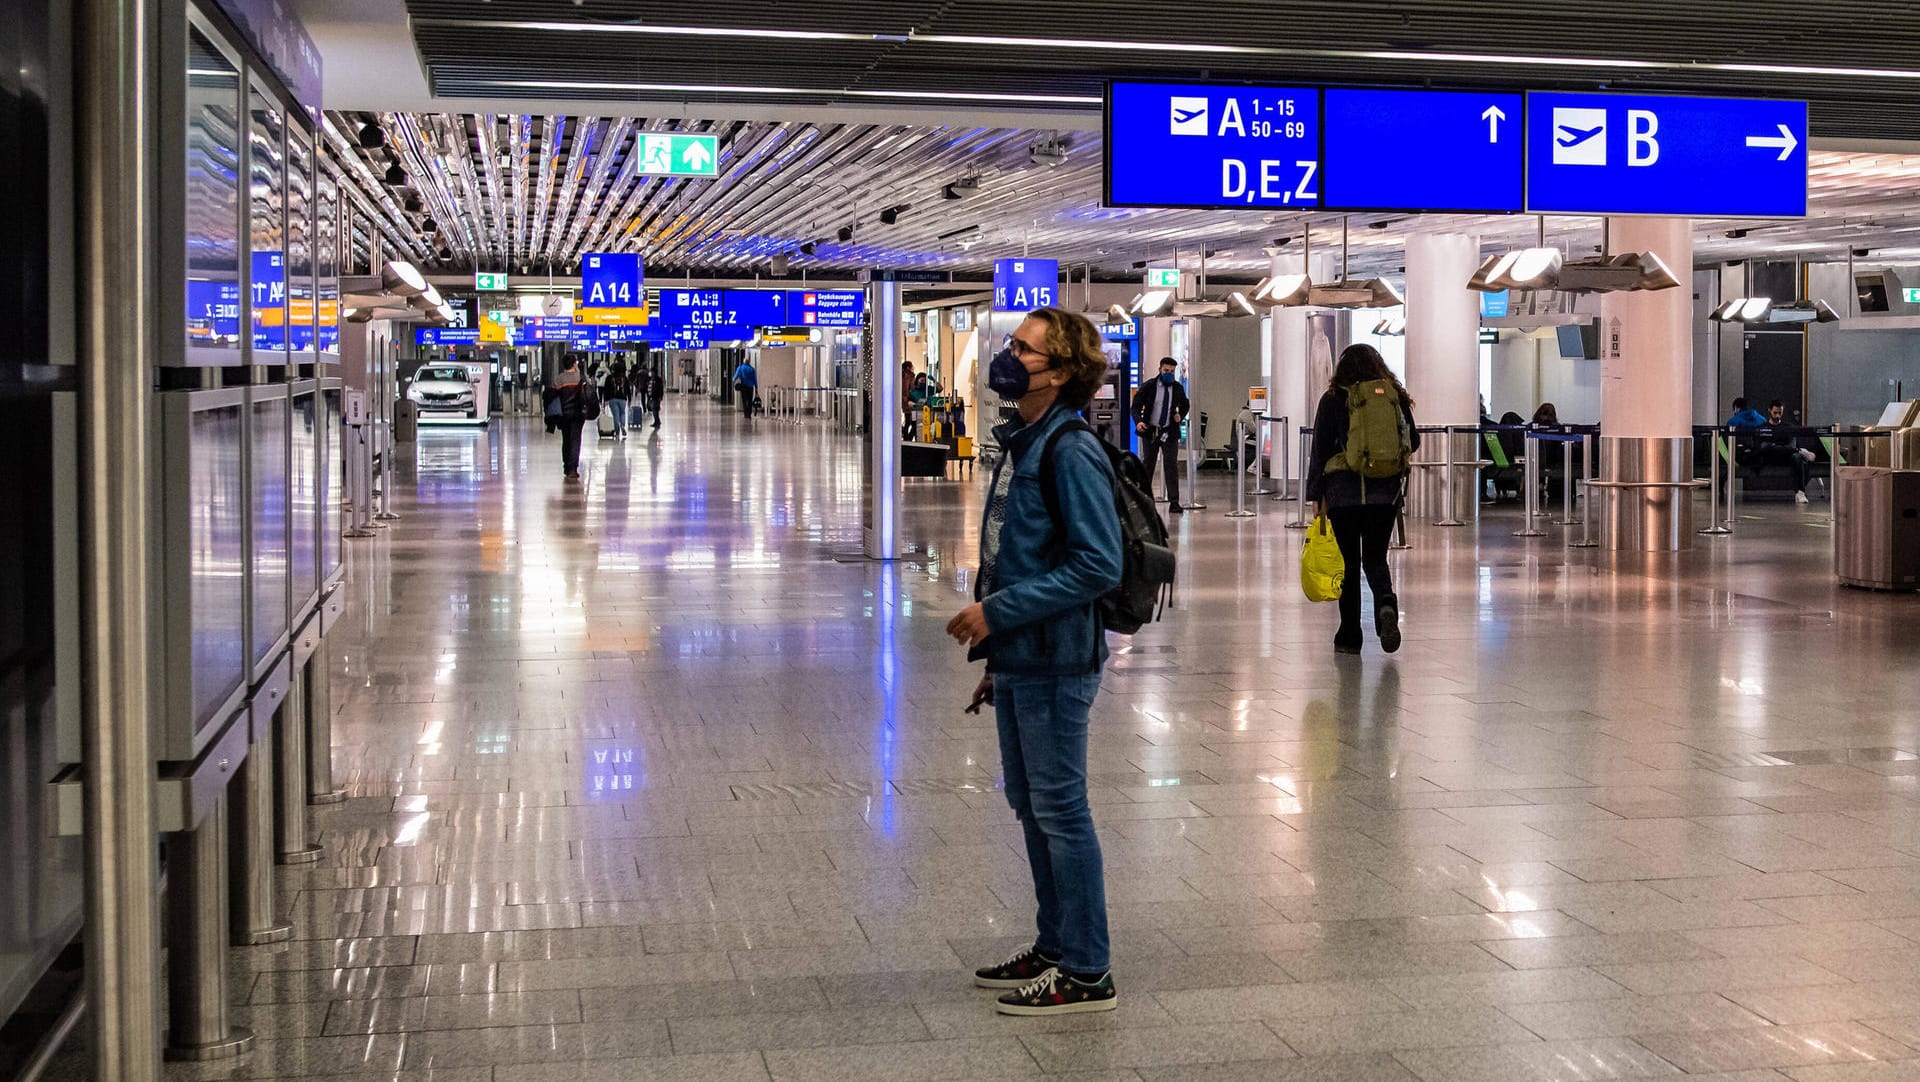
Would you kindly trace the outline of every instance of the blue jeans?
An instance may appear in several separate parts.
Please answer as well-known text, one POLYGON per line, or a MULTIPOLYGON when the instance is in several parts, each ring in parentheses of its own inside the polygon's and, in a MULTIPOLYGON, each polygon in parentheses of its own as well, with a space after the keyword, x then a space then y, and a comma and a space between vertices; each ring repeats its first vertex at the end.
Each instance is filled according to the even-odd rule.
POLYGON ((623 432, 627 429, 628 421, 628 401, 620 398, 613 398, 608 401, 611 412, 615 433, 623 432))
POLYGON ((1087 757, 1089 713, 1101 679, 1098 673, 1072 676, 995 675, 995 707, 1007 798, 1023 828, 1038 908, 1036 948, 1070 972, 1098 974, 1109 968, 1109 944, 1102 857, 1087 797, 1087 757))

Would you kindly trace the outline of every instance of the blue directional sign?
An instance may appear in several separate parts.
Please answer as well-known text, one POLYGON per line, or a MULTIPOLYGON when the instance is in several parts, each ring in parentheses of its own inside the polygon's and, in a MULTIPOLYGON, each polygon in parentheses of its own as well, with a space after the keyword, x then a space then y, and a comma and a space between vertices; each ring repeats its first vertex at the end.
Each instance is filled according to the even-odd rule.
POLYGON ((994 265, 994 308, 999 311, 1023 311, 1056 305, 1059 285, 1059 267, 1057 259, 999 259, 994 265))
POLYGON ((1511 307, 1509 290, 1502 290, 1495 292, 1479 292, 1480 306, 1480 314, 1482 318, 1508 318, 1511 307))
POLYGON ((1323 98, 1323 206, 1344 208, 1472 212, 1517 212, 1523 207, 1523 99, 1520 94, 1470 91, 1362 90, 1327 89, 1323 98))
POLYGON ((284 348, 286 344, 287 304, 287 287, 283 254, 278 251, 251 253, 250 287, 252 300, 254 345, 256 349, 275 350, 284 348))
POLYGON ((1115 82, 1106 97, 1106 205, 1192 208, 1311 207, 1320 206, 1320 92, 1316 89, 1115 82))
POLYGON ((788 293, 780 290, 690 289, 661 289, 659 293, 660 310, 659 321, 666 326, 699 328, 711 337, 726 340, 743 340, 752 337, 757 328, 787 325, 788 293))
POLYGON ((787 305, 787 317, 791 326, 815 326, 835 328, 850 328, 863 326, 865 293, 858 291, 797 291, 789 291, 787 305))
POLYGON ((229 340, 239 337, 240 286, 238 282, 189 279, 187 283, 187 326, 190 338, 200 341, 229 340))
POLYGON ((641 256, 636 253, 590 253, 583 256, 581 262, 582 292, 581 305, 590 308, 643 308, 647 305, 641 256))
POLYGON ((1531 92, 1527 96, 1527 211, 1538 213, 1630 214, 1721 217, 1798 217, 1807 214, 1807 108, 1804 102, 1632 95, 1531 92))

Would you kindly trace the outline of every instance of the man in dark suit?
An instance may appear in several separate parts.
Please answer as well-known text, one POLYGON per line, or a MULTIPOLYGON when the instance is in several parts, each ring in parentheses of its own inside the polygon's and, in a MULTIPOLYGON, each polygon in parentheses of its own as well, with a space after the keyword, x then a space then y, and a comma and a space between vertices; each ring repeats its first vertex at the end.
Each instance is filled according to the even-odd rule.
POLYGON ((1184 510, 1179 502, 1179 479, 1177 458, 1181 424, 1189 413, 1189 399, 1177 376, 1178 363, 1171 357, 1162 357, 1158 378, 1144 384, 1135 392, 1131 411, 1136 422, 1136 430, 1142 437, 1142 457, 1150 488, 1156 467, 1164 460, 1169 511, 1175 514, 1184 510))

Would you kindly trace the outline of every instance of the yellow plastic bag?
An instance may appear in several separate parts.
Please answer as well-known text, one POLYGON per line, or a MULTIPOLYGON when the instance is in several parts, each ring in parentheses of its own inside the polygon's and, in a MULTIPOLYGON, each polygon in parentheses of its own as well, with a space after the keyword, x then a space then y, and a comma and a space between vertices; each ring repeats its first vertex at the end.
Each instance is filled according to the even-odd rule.
POLYGON ((1300 565, 1300 580, 1303 593, 1310 602, 1337 601, 1341 594, 1345 571, 1344 559, 1325 515, 1317 515, 1309 527, 1300 565))

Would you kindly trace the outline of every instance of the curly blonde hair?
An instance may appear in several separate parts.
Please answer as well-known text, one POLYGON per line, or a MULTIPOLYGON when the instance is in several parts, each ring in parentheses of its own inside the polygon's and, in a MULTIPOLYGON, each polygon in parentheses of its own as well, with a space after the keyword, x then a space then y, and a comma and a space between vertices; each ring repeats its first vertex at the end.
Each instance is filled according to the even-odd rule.
POLYGON ((1042 322, 1046 327, 1041 345, 1050 359, 1051 366, 1064 372, 1068 378, 1059 391, 1059 401, 1075 409, 1084 408, 1107 373, 1108 361, 1098 329, 1082 315, 1051 307, 1031 311, 1026 318, 1042 322))

